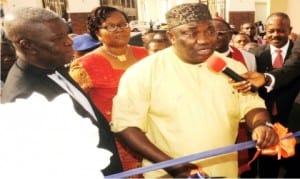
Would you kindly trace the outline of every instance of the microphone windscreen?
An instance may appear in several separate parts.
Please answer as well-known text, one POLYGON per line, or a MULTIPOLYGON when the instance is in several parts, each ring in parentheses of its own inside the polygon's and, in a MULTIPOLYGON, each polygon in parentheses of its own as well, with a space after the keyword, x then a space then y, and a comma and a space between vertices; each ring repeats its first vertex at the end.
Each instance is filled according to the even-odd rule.
POLYGON ((212 56, 208 58, 206 62, 207 62, 207 64, 208 68, 209 68, 214 71, 217 72, 221 72, 226 66, 226 65, 225 61, 220 58, 220 57, 213 55, 212 56))

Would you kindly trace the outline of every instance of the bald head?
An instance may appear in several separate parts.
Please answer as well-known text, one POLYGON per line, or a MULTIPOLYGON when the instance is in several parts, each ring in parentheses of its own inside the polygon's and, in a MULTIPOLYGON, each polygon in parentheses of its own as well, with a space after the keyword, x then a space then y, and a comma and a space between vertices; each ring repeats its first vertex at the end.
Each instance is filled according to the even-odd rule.
POLYGON ((59 19, 61 19, 57 14, 49 10, 46 10, 42 8, 32 7, 24 7, 16 9, 14 11, 10 12, 5 16, 4 21, 4 30, 7 36, 11 41, 16 42, 23 38, 29 38, 33 35, 37 35, 35 33, 41 29, 38 29, 38 25, 43 23, 48 22, 59 19))
POLYGON ((73 56, 72 41, 69 37, 67 27, 62 18, 55 13, 51 11, 42 8, 32 7, 24 7, 15 10, 9 13, 5 16, 4 23, 4 29, 6 34, 8 38, 12 41, 17 53, 17 55, 20 59, 40 68, 47 69, 52 69, 63 66, 64 64, 69 63, 73 56))
POLYGON ((290 20, 289 16, 285 13, 281 12, 275 12, 271 14, 267 17, 266 22, 266 24, 271 23, 269 22, 273 20, 271 19, 277 18, 284 19, 282 20, 286 21, 286 25, 290 26, 291 23, 290 20))

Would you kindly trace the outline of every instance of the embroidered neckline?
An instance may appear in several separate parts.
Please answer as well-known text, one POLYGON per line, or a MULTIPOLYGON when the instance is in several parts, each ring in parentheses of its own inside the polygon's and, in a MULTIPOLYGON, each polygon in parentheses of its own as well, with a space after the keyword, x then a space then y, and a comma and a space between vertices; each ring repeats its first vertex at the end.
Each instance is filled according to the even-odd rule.
POLYGON ((104 51, 109 55, 117 59, 121 62, 127 61, 127 57, 126 57, 128 53, 129 47, 128 45, 125 53, 125 54, 120 55, 116 55, 111 52, 108 50, 104 48, 104 51))

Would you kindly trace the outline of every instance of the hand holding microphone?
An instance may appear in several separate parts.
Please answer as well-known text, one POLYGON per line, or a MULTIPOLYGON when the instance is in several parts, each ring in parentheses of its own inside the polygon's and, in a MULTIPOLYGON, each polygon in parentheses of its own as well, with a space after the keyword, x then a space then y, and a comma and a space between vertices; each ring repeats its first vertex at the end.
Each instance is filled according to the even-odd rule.
MULTIPOLYGON (((216 72, 221 72, 223 73, 232 79, 237 82, 246 81, 246 79, 242 77, 238 74, 232 70, 228 67, 227 66, 226 62, 220 57, 212 55, 207 61, 206 60, 208 68, 216 72)), ((250 91, 252 92, 256 92, 257 90, 257 88, 255 86, 251 85, 251 87, 250 91)))

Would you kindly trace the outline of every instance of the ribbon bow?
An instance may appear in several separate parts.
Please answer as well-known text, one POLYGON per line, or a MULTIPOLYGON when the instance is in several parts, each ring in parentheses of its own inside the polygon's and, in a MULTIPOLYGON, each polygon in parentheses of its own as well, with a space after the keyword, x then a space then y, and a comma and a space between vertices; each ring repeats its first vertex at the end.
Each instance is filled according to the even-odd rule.
POLYGON ((277 155, 278 160, 282 159, 281 158, 281 157, 286 158, 291 157, 295 155, 295 149, 296 141, 295 137, 292 137, 292 132, 288 133, 288 129, 284 127, 284 126, 277 122, 278 123, 274 123, 273 128, 278 135, 280 139, 279 143, 277 145, 269 147, 265 149, 258 149, 254 156, 248 163, 244 165, 239 168, 239 174, 240 174, 245 171, 250 170, 250 165, 260 154, 265 155, 273 156, 277 155))
MULTIPOLYGON (((262 149, 260 150, 261 154, 266 155, 275 156, 276 154, 279 161, 282 158, 280 157, 287 158, 295 155, 295 149, 296 141, 295 137, 289 137, 293 134, 291 133, 292 132, 288 133, 288 129, 283 126, 279 123, 278 122, 274 124, 274 129, 278 135, 280 139, 280 141, 277 145, 269 147, 270 148, 262 149)), ((259 150, 258 151, 259 153, 259 150)))

